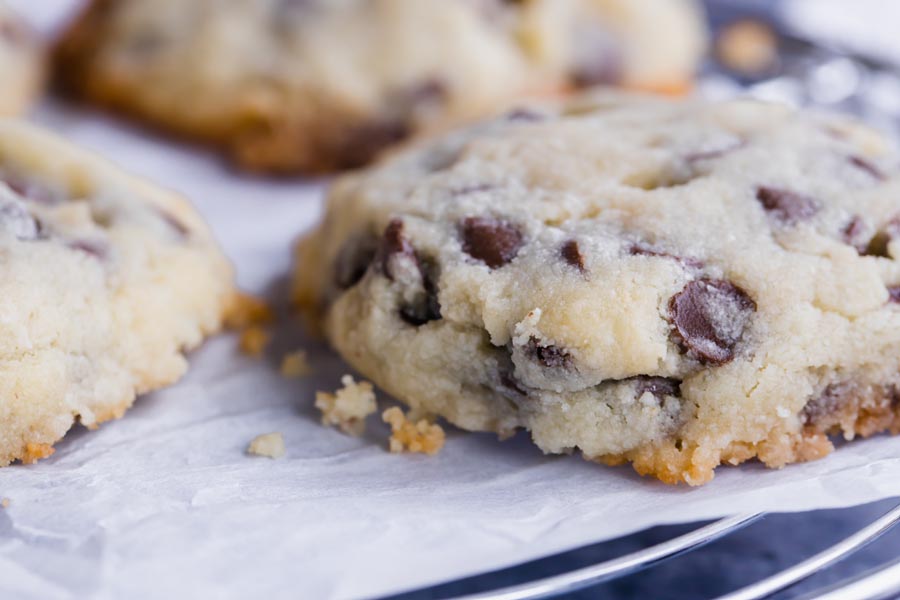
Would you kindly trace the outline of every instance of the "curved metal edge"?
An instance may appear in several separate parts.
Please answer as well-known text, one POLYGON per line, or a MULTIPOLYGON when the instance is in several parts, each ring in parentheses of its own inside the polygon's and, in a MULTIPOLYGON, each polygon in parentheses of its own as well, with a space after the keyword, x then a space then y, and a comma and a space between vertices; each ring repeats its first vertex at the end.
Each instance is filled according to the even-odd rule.
POLYGON ((799 600, 880 600, 897 597, 900 593, 900 559, 896 559, 857 576, 849 578, 835 584, 803 596, 799 600))
POLYGON ((722 519, 657 545, 614 559, 558 575, 500 589, 457 597, 457 600, 534 600, 572 592, 649 567, 714 541, 761 518, 764 513, 755 513, 722 519))
POLYGON ((873 541, 900 521, 900 504, 881 517, 862 529, 821 552, 794 566, 753 584, 721 597, 717 600, 756 600, 768 597, 801 581, 857 551, 873 541))

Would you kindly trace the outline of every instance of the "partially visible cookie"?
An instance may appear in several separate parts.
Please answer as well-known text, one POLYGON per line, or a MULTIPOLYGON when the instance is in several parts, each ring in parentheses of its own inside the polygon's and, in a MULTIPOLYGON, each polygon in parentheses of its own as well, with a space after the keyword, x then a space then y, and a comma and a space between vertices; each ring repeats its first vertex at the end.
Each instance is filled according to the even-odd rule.
POLYGON ((42 80, 42 56, 39 42, 35 33, 5 4, 4 0, 0 0, 0 82, 0 116, 12 116, 23 112, 34 98, 42 80))
POLYGON ((188 368, 184 353, 219 328, 225 311, 233 296, 231 269, 204 223, 184 199, 123 173, 102 160, 24 123, 0 119, 0 467, 18 459, 28 463, 52 453, 52 447, 76 421, 92 429, 103 421, 122 416, 137 395, 174 383, 188 368))
POLYGON ((821 457, 834 449, 827 435, 853 436, 900 430, 900 158, 879 135, 853 122, 746 100, 715 104, 597 95, 550 107, 520 111, 399 154, 367 172, 339 180, 331 192, 323 224, 298 245, 294 298, 340 352, 361 374, 418 411, 439 415, 462 428, 508 434, 523 427, 548 454, 580 449, 585 457, 607 463, 631 462, 638 471, 669 482, 705 483, 720 463, 736 464, 755 457, 770 467, 821 457))
POLYGON ((701 16, 695 0, 342 0, 94 0, 59 43, 56 54, 56 77, 70 92, 89 100, 125 111, 170 130, 220 146, 248 169, 285 172, 324 172, 364 165, 383 149, 427 128, 480 116, 523 94, 558 93, 572 87, 605 84, 678 92, 688 88, 706 40, 701 16))

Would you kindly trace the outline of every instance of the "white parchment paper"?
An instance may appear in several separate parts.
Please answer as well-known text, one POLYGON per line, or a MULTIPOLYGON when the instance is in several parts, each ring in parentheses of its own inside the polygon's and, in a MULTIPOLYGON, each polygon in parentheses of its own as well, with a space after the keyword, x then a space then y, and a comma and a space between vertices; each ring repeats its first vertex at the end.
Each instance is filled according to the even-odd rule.
MULTIPOLYGON (((333 390, 347 367, 325 348, 304 338, 292 325, 279 330, 270 360, 261 361, 240 356, 233 335, 217 337, 192 356, 190 374, 175 387, 141 398, 125 418, 92 432, 72 431, 51 458, 33 466, 0 469, 0 496, 11 500, 0 512, 0 597, 50 600, 58 598, 355 598, 388 594, 509 565, 664 523, 685 522, 744 512, 801 510, 849 505, 900 494, 900 438, 881 437, 847 445, 825 460, 771 472, 756 465, 721 469, 713 483, 698 489, 668 487, 634 475, 629 467, 609 469, 571 457, 545 457, 522 435, 501 444, 493 436, 450 431, 445 449, 435 457, 389 455, 384 448, 388 430, 373 417, 366 437, 355 439, 321 426, 312 403, 315 389, 333 390), (307 379, 286 381, 277 374, 278 353, 302 346, 309 351, 317 374, 307 379), (283 432, 288 454, 281 461, 245 456, 244 449, 255 435, 273 431, 283 432)), ((47 103, 34 118, 123 166, 188 195, 210 222, 236 266, 242 287, 282 302, 291 241, 320 215, 321 186, 293 181, 270 181, 236 176, 211 157, 100 116, 47 103)))

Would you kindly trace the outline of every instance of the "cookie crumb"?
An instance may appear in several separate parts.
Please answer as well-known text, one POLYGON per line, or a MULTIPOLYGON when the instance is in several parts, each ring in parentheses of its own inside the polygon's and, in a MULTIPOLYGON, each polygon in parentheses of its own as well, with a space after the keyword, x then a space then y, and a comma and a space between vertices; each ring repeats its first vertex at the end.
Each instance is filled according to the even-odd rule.
POLYGON ((0 508, 6 509, 10 506, 11 502, 9 498, 3 497, 5 498, 0 499, 0 508))
POLYGON ((377 410, 376 399, 372 384, 367 381, 354 382, 352 375, 344 375, 341 379, 342 387, 333 394, 319 391, 316 394, 315 405, 322 413, 322 425, 337 426, 345 433, 356 436, 362 435, 365 430, 365 418, 377 410))
POLYGON ((52 455, 56 450, 48 444, 30 442, 26 444, 25 452, 21 459, 22 464, 33 464, 52 455))
POLYGON ((252 455, 268 457, 273 459, 277 459, 283 457, 285 453, 285 446, 282 434, 279 432, 274 432, 256 436, 250 443, 247 449, 247 453, 252 455))
POLYGON ((392 453, 401 453, 405 451, 413 453, 422 453, 433 455, 441 450, 445 442, 445 432, 439 425, 431 423, 424 417, 416 421, 409 418, 412 414, 405 415, 399 407, 392 407, 383 412, 382 419, 391 426, 392 432, 390 439, 389 448, 392 453))
POLYGON ((241 333, 239 344, 240 350, 249 356, 258 357, 262 355, 271 338, 271 334, 262 328, 253 326, 246 329, 241 333))
POLYGON ((274 319, 274 313, 270 306, 262 299, 245 293, 236 293, 225 315, 225 324, 227 328, 234 330, 243 329, 255 325, 270 324, 274 319))
POLYGON ((284 356, 280 368, 280 372, 283 377, 288 378, 299 378, 307 376, 312 373, 312 369, 307 360, 307 353, 302 350, 297 350, 284 356))

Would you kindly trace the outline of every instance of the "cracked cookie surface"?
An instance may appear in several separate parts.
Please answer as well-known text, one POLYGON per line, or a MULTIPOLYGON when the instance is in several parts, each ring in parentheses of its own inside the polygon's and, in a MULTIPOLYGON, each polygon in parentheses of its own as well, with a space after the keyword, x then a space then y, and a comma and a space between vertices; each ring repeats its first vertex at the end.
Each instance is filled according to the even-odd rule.
POLYGON ((480 116, 525 93, 557 93, 571 87, 603 83, 676 92, 688 88, 705 43, 702 17, 694 0, 231 0, 94 0, 61 41, 56 52, 56 76, 71 92, 223 148, 240 164, 251 169, 286 172, 322 172, 357 167, 371 160, 379 151, 422 130, 480 116))
POLYGON ((122 172, 98 158, 25 123, 0 119, 0 378, 0 467, 18 459, 28 463, 52 454, 52 447, 76 421, 92 429, 105 420, 121 417, 137 395, 173 383, 187 370, 184 353, 220 327, 223 313, 233 298, 231 269, 204 223, 184 199, 122 172))
POLYGON ((323 224, 298 244, 294 298, 346 359, 365 376, 412 407, 444 417, 461 428, 506 433, 523 427, 548 454, 580 450, 585 457, 608 463, 631 462, 638 471, 670 483, 705 484, 720 463, 735 464, 756 457, 770 467, 821 457, 832 450, 829 434, 866 435, 900 427, 900 158, 878 134, 845 118, 800 112, 778 105, 744 101, 709 104, 594 93, 560 105, 519 110, 400 154, 370 171, 339 180, 331 191, 323 224))

